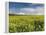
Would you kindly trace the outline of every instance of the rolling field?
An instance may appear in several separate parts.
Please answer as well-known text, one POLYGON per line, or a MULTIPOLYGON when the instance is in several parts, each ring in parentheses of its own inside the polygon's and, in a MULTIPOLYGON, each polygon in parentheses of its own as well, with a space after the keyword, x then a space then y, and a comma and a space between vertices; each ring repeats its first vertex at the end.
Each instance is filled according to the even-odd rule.
POLYGON ((25 15, 21 16, 23 15, 17 16, 18 15, 14 16, 16 15, 12 16, 9 16, 9 31, 10 33, 19 32, 27 32, 40 31, 44 31, 44 16, 42 15, 25 15))

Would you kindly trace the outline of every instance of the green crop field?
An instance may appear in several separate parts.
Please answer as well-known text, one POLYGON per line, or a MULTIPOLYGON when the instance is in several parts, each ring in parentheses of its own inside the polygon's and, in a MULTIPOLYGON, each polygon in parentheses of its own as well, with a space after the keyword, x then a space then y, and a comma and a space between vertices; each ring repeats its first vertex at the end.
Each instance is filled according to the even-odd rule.
POLYGON ((29 32, 40 31, 44 31, 44 16, 42 15, 22 15, 24 16, 20 15, 21 16, 17 15, 12 16, 14 15, 10 16, 9 17, 9 31, 10 33, 19 32, 29 32))

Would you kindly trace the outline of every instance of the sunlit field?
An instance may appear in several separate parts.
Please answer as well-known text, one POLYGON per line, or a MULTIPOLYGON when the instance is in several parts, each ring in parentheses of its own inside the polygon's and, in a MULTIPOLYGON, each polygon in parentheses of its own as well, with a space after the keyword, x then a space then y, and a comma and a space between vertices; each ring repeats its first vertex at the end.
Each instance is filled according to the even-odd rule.
POLYGON ((44 16, 42 15, 22 15, 24 16, 20 15, 21 16, 17 15, 12 16, 14 15, 10 16, 9 17, 9 31, 10 33, 19 32, 31 32, 40 31, 44 31, 44 16))

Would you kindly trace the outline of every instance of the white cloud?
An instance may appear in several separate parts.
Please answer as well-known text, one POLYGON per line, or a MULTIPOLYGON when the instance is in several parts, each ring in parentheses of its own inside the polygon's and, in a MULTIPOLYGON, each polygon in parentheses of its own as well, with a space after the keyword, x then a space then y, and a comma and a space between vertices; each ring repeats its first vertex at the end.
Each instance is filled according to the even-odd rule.
POLYGON ((39 15, 43 15, 44 13, 44 7, 39 7, 35 8, 20 8, 18 11, 18 12, 13 11, 15 12, 10 12, 14 14, 16 13, 20 14, 18 13, 23 14, 29 14, 33 15, 31 14, 36 15, 34 14, 39 15))
POLYGON ((32 8, 21 8, 20 11, 26 13, 34 12, 36 10, 32 8))
POLYGON ((44 7, 37 7, 35 11, 40 14, 44 14, 44 7))
POLYGON ((43 16, 44 12, 44 8, 42 7, 39 7, 35 8, 22 8, 21 7, 20 12, 28 14, 37 14, 41 15, 42 14, 43 16))

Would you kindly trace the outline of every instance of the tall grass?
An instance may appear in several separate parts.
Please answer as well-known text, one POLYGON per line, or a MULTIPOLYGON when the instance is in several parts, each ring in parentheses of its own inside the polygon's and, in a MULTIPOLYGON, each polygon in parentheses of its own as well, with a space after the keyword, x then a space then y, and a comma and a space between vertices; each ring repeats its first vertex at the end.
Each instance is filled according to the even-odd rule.
POLYGON ((27 15, 23 16, 17 16, 13 15, 15 16, 9 16, 9 32, 13 33, 11 32, 15 33, 13 32, 28 32, 39 31, 43 31, 44 29, 44 16, 42 15, 32 15, 28 16, 30 15, 25 16, 27 15))

